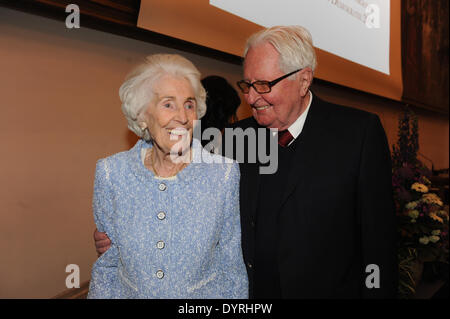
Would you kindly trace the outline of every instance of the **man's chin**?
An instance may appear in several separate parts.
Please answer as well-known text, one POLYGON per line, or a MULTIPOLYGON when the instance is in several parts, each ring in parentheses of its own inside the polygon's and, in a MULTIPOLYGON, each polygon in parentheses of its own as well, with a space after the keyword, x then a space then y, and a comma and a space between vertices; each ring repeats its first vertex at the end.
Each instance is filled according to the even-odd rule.
POLYGON ((253 116, 258 123, 259 124, 263 126, 267 126, 271 124, 273 121, 273 114, 269 113, 270 110, 266 109, 267 110, 257 111, 257 110, 253 108, 252 111, 253 116))
POLYGON ((272 120, 264 116, 261 116, 257 114, 253 114, 254 119, 256 120, 259 125, 266 127, 270 127, 270 126, 273 122, 272 120))

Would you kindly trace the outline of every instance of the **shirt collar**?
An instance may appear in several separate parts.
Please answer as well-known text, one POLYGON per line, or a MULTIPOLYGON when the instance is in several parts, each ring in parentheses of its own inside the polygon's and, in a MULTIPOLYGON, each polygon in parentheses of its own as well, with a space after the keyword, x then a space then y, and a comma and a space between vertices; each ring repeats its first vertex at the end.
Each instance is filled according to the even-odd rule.
POLYGON ((293 137, 293 139, 288 145, 292 144, 295 139, 300 135, 303 129, 307 116, 309 110, 313 99, 313 95, 311 91, 308 90, 309 96, 310 96, 310 100, 305 110, 298 118, 288 129, 288 130, 291 134, 293 137))

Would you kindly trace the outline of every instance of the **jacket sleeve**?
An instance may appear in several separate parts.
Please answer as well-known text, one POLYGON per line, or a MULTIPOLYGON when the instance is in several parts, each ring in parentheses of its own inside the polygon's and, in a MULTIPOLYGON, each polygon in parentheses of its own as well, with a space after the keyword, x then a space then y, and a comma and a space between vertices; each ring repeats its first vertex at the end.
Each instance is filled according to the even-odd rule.
POLYGON ((91 299, 98 299, 115 298, 119 297, 118 274, 117 268, 119 257, 118 250, 114 243, 114 237, 112 219, 114 213, 113 196, 111 185, 109 178, 109 168, 106 160, 101 160, 97 163, 94 186, 93 207, 94 218, 96 225, 99 231, 107 233, 112 242, 111 246, 105 253, 100 256, 94 264, 92 270, 88 298, 91 299))
POLYGON ((368 122, 362 147, 358 182, 357 205, 361 237, 361 247, 363 265, 362 274, 362 298, 395 298, 397 289, 397 263, 395 214, 392 191, 392 175, 390 151, 385 133, 378 116, 372 115, 368 122))
POLYGON ((225 291, 229 292, 232 298, 243 299, 248 299, 248 279, 245 265, 243 259, 241 244, 241 232, 239 202, 239 184, 240 176, 239 167, 237 163, 228 164, 231 169, 225 178, 225 189, 226 195, 224 213, 224 217, 220 239, 219 238, 218 251, 220 260, 221 270, 225 275, 225 282, 223 283, 226 287, 225 291))

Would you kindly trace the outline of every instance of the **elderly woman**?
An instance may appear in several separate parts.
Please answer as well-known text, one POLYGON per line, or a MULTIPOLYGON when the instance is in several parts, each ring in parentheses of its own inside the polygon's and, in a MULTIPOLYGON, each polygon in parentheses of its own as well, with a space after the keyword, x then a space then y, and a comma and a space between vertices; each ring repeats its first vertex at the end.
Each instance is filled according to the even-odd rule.
POLYGON ((239 169, 237 164, 214 160, 216 156, 203 149, 199 141, 192 139, 194 121, 202 117, 206 110, 205 99, 206 93, 200 82, 200 73, 192 63, 179 55, 155 54, 146 58, 145 62, 133 71, 120 89, 123 111, 128 121, 128 127, 141 138, 133 148, 98 161, 94 189, 94 218, 99 231, 106 232, 111 241, 111 247, 97 259, 93 267, 88 298, 248 298, 248 281, 240 244, 239 189, 239 169))

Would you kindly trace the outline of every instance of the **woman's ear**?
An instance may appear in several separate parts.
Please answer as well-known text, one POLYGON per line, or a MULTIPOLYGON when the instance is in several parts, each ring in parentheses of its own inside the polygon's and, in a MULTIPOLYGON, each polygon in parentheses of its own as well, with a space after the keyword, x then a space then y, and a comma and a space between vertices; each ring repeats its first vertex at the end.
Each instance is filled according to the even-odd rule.
POLYGON ((144 122, 139 122, 138 124, 142 131, 145 131, 147 128, 147 124, 144 122))

